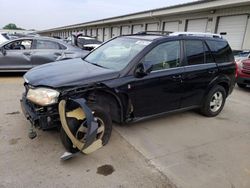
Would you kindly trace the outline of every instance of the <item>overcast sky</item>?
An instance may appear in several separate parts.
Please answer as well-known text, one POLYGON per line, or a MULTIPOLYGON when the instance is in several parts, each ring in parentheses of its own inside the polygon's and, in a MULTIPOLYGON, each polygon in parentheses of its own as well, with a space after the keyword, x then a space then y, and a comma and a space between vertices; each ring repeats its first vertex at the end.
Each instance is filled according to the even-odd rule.
POLYGON ((141 11, 173 5, 178 4, 194 1, 195 0, 0 0, 0 29, 4 26, 9 23, 15 23, 19 27, 27 29, 34 29, 39 30, 52 28, 67 25, 79 23, 121 15, 141 11))

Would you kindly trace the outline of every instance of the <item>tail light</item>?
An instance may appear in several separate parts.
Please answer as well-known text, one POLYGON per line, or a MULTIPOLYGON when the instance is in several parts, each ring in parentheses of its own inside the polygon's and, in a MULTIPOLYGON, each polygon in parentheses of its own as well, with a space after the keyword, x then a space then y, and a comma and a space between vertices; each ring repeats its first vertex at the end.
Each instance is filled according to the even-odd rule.
POLYGON ((234 61, 235 65, 235 78, 239 77, 238 76, 238 63, 237 65, 236 61, 234 61))

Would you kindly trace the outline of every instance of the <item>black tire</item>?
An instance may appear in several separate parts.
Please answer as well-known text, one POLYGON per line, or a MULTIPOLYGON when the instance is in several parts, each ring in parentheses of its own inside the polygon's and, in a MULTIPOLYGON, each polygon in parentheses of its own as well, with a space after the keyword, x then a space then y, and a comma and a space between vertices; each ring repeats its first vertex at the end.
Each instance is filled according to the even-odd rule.
MULTIPOLYGON (((112 130, 112 121, 110 116, 105 110, 100 107, 96 105, 94 105, 90 107, 91 109, 94 113, 94 117, 102 120, 104 124, 104 133, 102 137, 102 142, 103 146, 107 144, 111 136, 112 130)), ((73 147, 73 145, 71 141, 65 132, 63 128, 61 128, 60 133, 60 135, 62 143, 68 152, 75 153, 79 151, 77 148, 73 147)), ((72 133, 75 135, 78 129, 81 124, 81 122, 78 123, 76 122, 73 124, 78 126, 75 126, 69 127, 72 133)), ((73 118, 71 120, 71 118, 67 121, 78 121, 73 118)), ((72 123, 71 124, 72 126, 72 123)))
POLYGON ((213 87, 206 96, 204 100, 203 104, 200 110, 200 112, 204 115, 208 117, 213 117, 218 115, 222 110, 224 106, 226 98, 226 92, 223 86, 218 85, 214 87, 213 87), (215 100, 215 94, 216 96, 219 95, 219 97, 221 93, 222 99, 221 103, 218 102, 220 100, 216 101, 216 104, 218 103, 218 105, 212 105, 210 104, 215 100))
POLYGON ((244 88, 248 85, 245 84, 237 83, 238 87, 243 88, 244 88))

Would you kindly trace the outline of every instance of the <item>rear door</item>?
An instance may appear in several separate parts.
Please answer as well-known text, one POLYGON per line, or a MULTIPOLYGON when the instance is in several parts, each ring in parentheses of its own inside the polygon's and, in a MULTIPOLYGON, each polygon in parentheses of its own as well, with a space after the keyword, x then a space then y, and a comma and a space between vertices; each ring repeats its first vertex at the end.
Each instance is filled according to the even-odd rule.
POLYGON ((46 40, 41 40, 37 39, 36 41, 35 39, 35 46, 33 51, 31 60, 32 64, 33 67, 39 65, 47 63, 53 62, 60 59, 64 54, 64 49, 65 51, 66 47, 54 41, 46 40))
POLYGON ((185 70, 183 76, 183 85, 185 93, 183 95, 181 104, 182 108, 193 106, 200 105, 206 90, 209 84, 218 74, 218 69, 216 64, 205 42, 201 40, 184 40, 184 48, 186 60, 186 64, 184 68, 185 70))
POLYGON ((3 70, 22 71, 28 70, 28 69, 32 68, 31 59, 32 49, 31 51, 33 40, 27 39, 23 40, 16 40, 9 43, 4 46, 3 46, 5 53, 6 54, 0 53, 0 69, 3 70))

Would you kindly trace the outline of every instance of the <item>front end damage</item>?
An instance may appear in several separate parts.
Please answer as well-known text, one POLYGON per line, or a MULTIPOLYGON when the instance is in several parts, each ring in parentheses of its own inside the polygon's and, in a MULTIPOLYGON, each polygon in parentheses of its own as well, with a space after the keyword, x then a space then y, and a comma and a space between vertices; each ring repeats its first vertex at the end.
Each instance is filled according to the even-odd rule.
POLYGON ((61 100, 59 104, 59 110, 60 118, 63 130, 71 141, 73 145, 73 147, 75 147, 80 151, 86 154, 88 154, 102 147, 102 142, 101 137, 97 139, 98 128, 99 128, 97 120, 93 117, 92 111, 86 104, 86 100, 82 98, 80 99, 75 99, 61 100), (78 122, 79 123, 71 123, 76 121, 70 121, 68 120, 70 119, 72 120, 72 118, 78 122))
MULTIPOLYGON (((103 134, 104 130, 104 127, 100 127, 96 117, 92 114, 94 113, 86 103, 86 100, 83 98, 72 99, 68 98, 69 99, 63 99, 59 102, 57 110, 54 106, 54 114, 52 115, 59 116, 55 119, 61 124, 61 134, 65 134, 63 138, 61 135, 62 142, 65 147, 65 141, 68 146, 66 149, 70 152, 64 152, 66 153, 60 158, 64 160, 71 158, 76 154, 81 152, 85 154, 91 153, 103 146, 102 140, 100 134, 103 134), (74 148, 73 153, 68 147, 74 148)), ((39 113, 39 110, 36 110, 32 103, 23 96, 21 103, 22 108, 23 112, 27 119, 31 122, 31 126, 29 136, 32 139, 36 137, 36 133, 34 127, 46 118, 51 117, 44 113, 39 113)))

